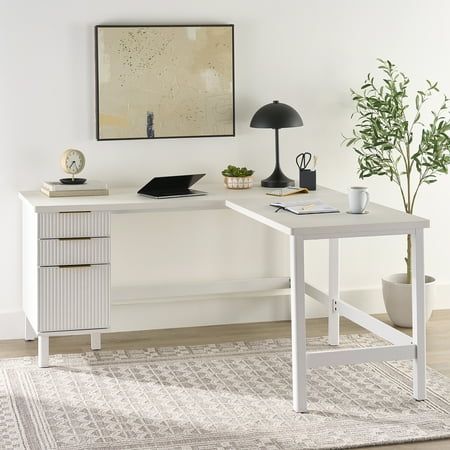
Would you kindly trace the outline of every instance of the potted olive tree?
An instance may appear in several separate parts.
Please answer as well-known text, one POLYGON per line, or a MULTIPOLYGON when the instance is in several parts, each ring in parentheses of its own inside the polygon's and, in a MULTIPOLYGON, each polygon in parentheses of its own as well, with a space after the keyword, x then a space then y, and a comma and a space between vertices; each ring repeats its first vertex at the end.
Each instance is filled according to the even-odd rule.
MULTIPOLYGON (((359 92, 351 90, 356 109, 352 117, 356 117, 356 124, 351 137, 345 138, 346 147, 352 147, 357 154, 359 167, 358 174, 361 179, 377 175, 384 176, 397 185, 404 210, 409 214, 413 214, 419 190, 425 185, 436 182, 439 174, 448 172, 448 166, 450 162, 450 119, 449 108, 450 100, 445 96, 439 100, 439 107, 432 111, 425 106, 439 95, 438 84, 427 81, 427 88, 415 92, 411 106, 408 100, 409 78, 390 61, 378 60, 380 64, 377 68, 383 73, 379 82, 369 73, 359 92)), ((383 279, 383 295, 386 308, 393 323, 400 326, 411 327, 412 318, 411 305, 411 239, 408 235, 406 250, 406 272, 388 276, 383 279)), ((425 299, 427 305, 428 319, 431 314, 435 278, 426 275, 425 299)))

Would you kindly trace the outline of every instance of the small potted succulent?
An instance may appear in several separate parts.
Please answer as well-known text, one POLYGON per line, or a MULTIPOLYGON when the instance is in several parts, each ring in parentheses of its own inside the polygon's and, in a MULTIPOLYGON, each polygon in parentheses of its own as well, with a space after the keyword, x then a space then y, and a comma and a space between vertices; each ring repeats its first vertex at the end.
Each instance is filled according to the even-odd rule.
POLYGON ((224 183, 227 188, 232 189, 247 189, 253 187, 253 180, 252 176, 255 171, 245 168, 247 167, 237 167, 232 165, 228 165, 227 168, 222 171, 222 175, 224 176, 224 183))

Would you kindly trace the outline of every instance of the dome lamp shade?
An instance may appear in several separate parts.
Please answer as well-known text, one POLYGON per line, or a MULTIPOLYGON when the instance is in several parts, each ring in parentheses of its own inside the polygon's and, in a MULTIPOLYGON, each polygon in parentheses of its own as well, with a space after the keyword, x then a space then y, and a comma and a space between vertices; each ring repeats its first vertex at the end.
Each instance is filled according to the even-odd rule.
POLYGON ((267 178, 261 181, 262 187, 286 187, 294 184, 294 180, 290 179, 284 175, 280 167, 279 158, 279 128, 299 127, 304 125, 301 117, 295 109, 285 103, 281 103, 277 100, 274 101, 259 108, 253 116, 250 123, 250 127, 255 128, 270 128, 275 130, 275 168, 272 174, 267 178))

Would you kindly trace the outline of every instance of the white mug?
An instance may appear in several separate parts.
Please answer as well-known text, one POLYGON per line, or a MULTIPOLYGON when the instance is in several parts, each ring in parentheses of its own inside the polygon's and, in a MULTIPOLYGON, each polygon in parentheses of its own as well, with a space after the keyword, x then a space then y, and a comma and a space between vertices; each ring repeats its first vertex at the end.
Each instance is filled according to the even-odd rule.
POLYGON ((363 214, 369 202, 369 197, 368 188, 359 186, 353 186, 349 188, 349 212, 355 214, 363 214))

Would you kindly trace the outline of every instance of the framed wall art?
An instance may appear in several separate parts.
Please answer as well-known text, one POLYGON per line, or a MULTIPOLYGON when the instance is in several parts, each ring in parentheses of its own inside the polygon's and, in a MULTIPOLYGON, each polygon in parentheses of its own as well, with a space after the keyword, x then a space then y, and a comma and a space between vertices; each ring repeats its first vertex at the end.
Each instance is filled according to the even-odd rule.
POLYGON ((234 25, 210 25, 140 26, 98 25, 95 29, 96 67, 96 115, 98 140, 147 139, 193 137, 235 136, 234 75, 234 25))

